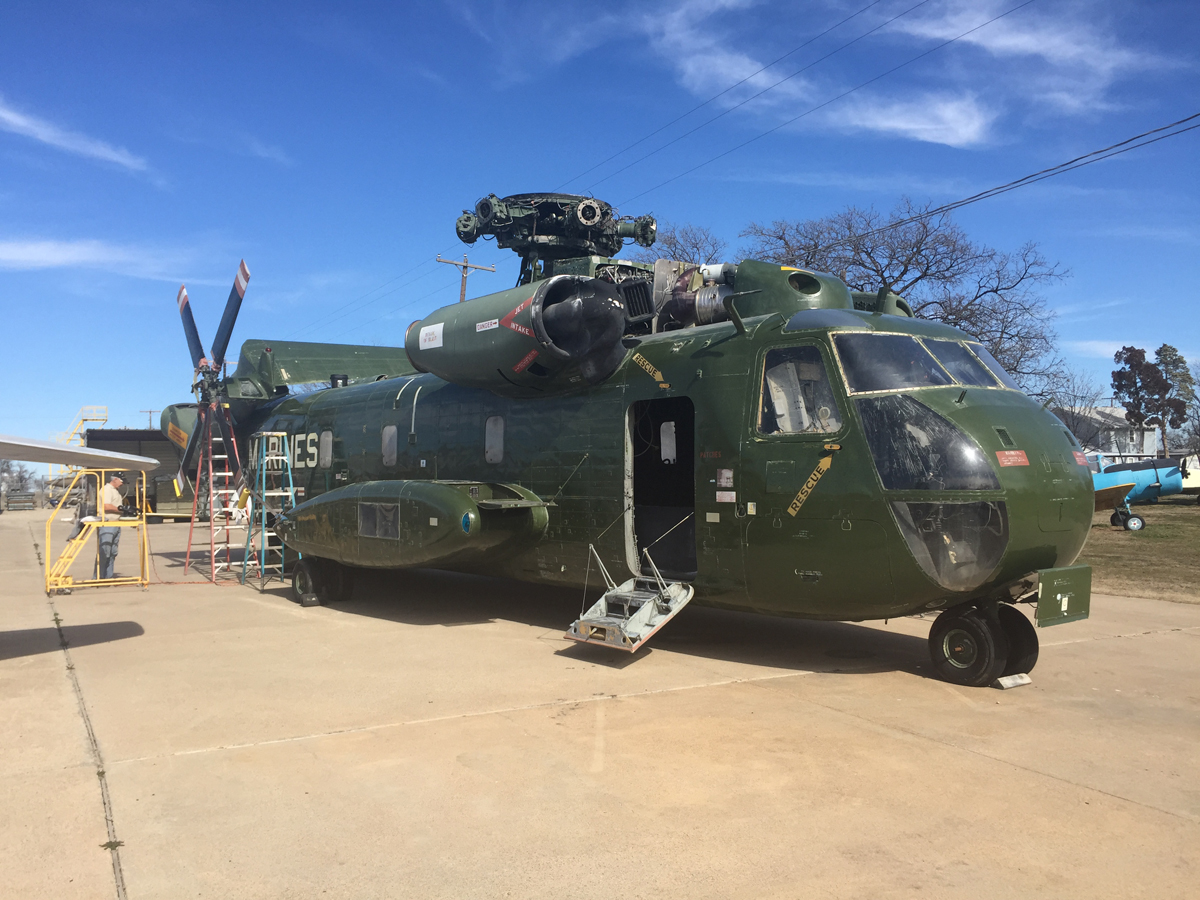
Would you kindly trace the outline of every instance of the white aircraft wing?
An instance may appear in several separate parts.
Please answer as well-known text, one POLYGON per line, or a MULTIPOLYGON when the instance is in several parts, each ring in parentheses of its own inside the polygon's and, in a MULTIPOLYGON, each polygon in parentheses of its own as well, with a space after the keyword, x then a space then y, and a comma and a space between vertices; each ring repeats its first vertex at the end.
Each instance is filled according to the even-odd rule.
POLYGON ((134 455, 6 435, 0 435, 0 459, 29 462, 53 463, 103 469, 128 469, 149 471, 159 468, 160 464, 156 459, 134 455))

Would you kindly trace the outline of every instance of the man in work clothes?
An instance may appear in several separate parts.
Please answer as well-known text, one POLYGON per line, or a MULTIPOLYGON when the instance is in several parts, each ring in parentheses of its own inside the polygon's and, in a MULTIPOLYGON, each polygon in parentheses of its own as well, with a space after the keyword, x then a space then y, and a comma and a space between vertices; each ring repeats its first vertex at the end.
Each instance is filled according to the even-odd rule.
MULTIPOLYGON (((112 526, 102 527, 97 528, 99 551, 98 567, 99 565, 98 579, 110 579, 114 577, 115 560, 118 554, 121 528, 112 526)), ((101 495, 102 508, 105 516, 110 514, 117 518, 120 514, 120 507, 124 502, 120 490, 123 483, 123 473, 114 473, 108 483, 102 488, 101 495)))

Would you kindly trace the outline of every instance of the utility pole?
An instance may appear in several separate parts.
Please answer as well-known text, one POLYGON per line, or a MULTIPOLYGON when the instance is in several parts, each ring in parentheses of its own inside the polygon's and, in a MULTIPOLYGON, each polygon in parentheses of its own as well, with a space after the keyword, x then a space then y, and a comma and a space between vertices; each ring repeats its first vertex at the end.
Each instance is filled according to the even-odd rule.
POLYGON ((154 413, 161 412, 161 410, 141 410, 138 412, 146 413, 148 416, 148 429, 153 431, 152 417, 154 413))
POLYGON ((454 265, 460 269, 462 274, 459 303, 464 302, 466 293, 467 278, 471 269, 481 270, 495 272, 495 264, 489 267, 469 263, 467 255, 465 253, 462 262, 444 259, 439 254, 436 259, 437 262, 454 265))

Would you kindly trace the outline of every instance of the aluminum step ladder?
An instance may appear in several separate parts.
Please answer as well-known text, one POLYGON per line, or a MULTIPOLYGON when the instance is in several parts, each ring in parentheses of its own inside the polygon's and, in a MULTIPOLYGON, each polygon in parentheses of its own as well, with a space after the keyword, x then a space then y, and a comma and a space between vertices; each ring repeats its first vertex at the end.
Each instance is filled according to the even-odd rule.
POLYGON ((564 637, 582 643, 595 644, 632 653, 644 644, 692 599, 694 591, 691 585, 665 580, 646 549, 642 552, 654 576, 638 576, 617 585, 610 576, 594 547, 589 544, 589 552, 595 557, 608 589, 593 606, 569 627, 564 637))
POLYGON ((240 573, 234 569, 242 562, 234 558, 234 548, 242 546, 241 532, 248 528, 247 511, 238 508, 238 499, 242 489, 235 482, 231 460, 240 464, 236 446, 227 447, 215 417, 224 416, 232 434, 232 422, 226 409, 218 403, 201 406, 197 427, 203 429, 197 457, 196 483, 184 570, 202 568, 200 561, 192 561, 193 549, 199 558, 208 557, 208 580, 215 583, 220 579, 239 579, 240 573), (196 536, 196 519, 203 515, 206 506, 208 514, 207 543, 205 548, 203 528, 196 536))
POLYGON ((249 575, 258 575, 260 593, 271 580, 285 581, 288 564, 287 549, 273 528, 275 520, 296 506, 296 495, 291 466, 292 454, 288 434, 284 432, 256 432, 250 439, 250 457, 253 467, 249 481, 249 496, 244 504, 250 516, 242 565, 241 582, 245 584, 249 575))

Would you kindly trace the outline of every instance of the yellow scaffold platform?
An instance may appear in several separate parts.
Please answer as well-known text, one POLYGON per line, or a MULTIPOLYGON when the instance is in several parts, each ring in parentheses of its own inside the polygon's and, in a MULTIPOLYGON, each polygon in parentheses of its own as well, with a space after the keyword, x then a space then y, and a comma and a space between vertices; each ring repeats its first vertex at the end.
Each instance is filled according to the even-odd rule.
POLYGON ((46 574, 46 593, 50 594, 79 587, 95 587, 125 585, 147 586, 149 582, 149 548, 146 527, 147 504, 146 499, 146 476, 144 472, 137 473, 132 494, 125 499, 127 503, 131 500, 137 515, 125 516, 105 512, 101 500, 103 487, 115 473, 126 471, 121 469, 82 469, 77 472, 47 522, 45 528, 46 574), (107 578, 76 579, 69 573, 78 556, 102 527, 116 527, 133 530, 137 536, 138 550, 138 575, 107 578), (75 487, 80 487, 81 502, 87 507, 88 498, 95 498, 96 514, 83 516, 81 529, 62 549, 56 559, 52 555, 51 528, 69 498, 75 495, 75 487))

